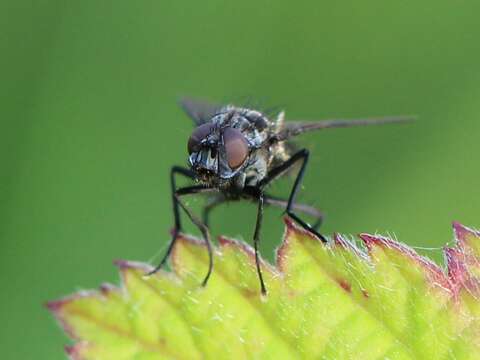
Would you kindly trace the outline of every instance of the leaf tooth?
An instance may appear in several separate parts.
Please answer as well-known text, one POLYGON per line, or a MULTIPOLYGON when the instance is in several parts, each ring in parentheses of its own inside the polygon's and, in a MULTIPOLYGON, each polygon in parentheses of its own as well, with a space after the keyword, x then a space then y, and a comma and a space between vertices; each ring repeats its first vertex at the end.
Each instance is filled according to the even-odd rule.
POLYGON ((147 273, 152 270, 153 270, 153 267, 145 263, 139 262, 120 259, 117 259, 113 261, 114 265, 117 266, 120 270, 127 269, 136 269, 145 271, 145 273, 147 273))
MULTIPOLYGON (((255 253, 254 248, 245 242, 223 236, 219 236, 218 241, 221 249, 229 249, 238 250, 245 254, 249 262, 252 266, 256 266, 255 257, 255 253)), ((259 253, 259 259, 262 270, 266 269, 268 271, 274 275, 278 275, 277 269, 268 262, 264 260, 259 253)))
POLYGON ((183 243, 194 247, 206 248, 205 242, 195 237, 191 236, 182 233, 178 235, 178 236, 173 247, 172 251, 170 255, 170 260, 173 271, 176 273, 180 267, 182 261, 179 255, 179 249, 183 243))
POLYGON ((299 233, 319 242, 324 245, 325 245, 318 237, 314 236, 311 232, 306 230, 295 223, 290 217, 286 216, 283 219, 286 226, 286 230, 284 234, 284 240, 289 237, 290 233, 299 234, 299 233))
POLYGON ((358 235, 364 243, 370 255, 372 255, 374 249, 377 248, 393 250, 411 261, 425 272, 431 282, 440 286, 449 292, 453 289, 449 279, 440 267, 430 260, 418 254, 411 248, 390 238, 364 233, 358 235))
POLYGON ((202 247, 206 247, 206 244, 204 240, 194 236, 182 233, 181 232, 178 236, 176 241, 179 242, 183 241, 188 243, 194 245, 202 247))
MULTIPOLYGON (((174 275, 182 279, 186 276, 192 276, 195 274, 195 281, 202 281, 206 273, 208 267, 208 260, 203 259, 208 255, 206 244, 204 240, 193 236, 181 233, 178 236, 172 249, 170 256, 170 266, 174 275), (193 261, 195 264, 189 263, 193 261), (201 267, 195 266, 200 265, 201 267), (200 273, 204 271, 205 273, 200 273)), ((215 255, 217 255, 216 248, 212 245, 212 250, 214 257, 214 268, 215 266, 215 255)))
POLYGON ((68 296, 56 300, 48 301, 44 306, 52 313, 59 324, 71 338, 76 340, 80 340, 80 338, 71 325, 66 321, 65 307, 71 303, 83 298, 90 297, 99 296, 96 292, 92 290, 86 291, 84 290, 68 296))
POLYGON ((465 253, 458 248, 451 248, 445 247, 444 252, 447 264, 448 275, 452 284, 455 296, 457 296, 460 290, 464 288, 471 292, 475 287, 472 282, 473 280, 468 271, 466 264, 465 253))
POLYGON ((81 354, 87 345, 85 342, 80 342, 73 345, 65 345, 64 349, 70 360, 82 360, 86 359, 81 354))
POLYGON ((284 273, 286 261, 288 256, 288 250, 290 246, 290 239, 294 238, 299 235, 305 236, 313 241, 317 242, 324 247, 325 245, 321 240, 314 236, 309 232, 297 225, 292 219, 288 217, 284 217, 285 229, 282 242, 276 250, 276 266, 278 270, 282 273, 284 273))
POLYGON ((452 270, 452 274, 457 282, 455 290, 459 292, 462 288, 469 292, 473 297, 478 298, 480 291, 480 231, 468 227, 458 222, 452 222, 456 244, 456 248, 445 250, 445 255, 447 260, 449 272, 452 270))
POLYGON ((462 249, 466 253, 471 255, 477 258, 477 262, 480 262, 480 231, 475 230, 468 227, 458 222, 453 222, 453 226, 456 243, 458 247, 462 249))
MULTIPOLYGON (((113 260, 114 265, 118 267, 120 274, 121 284, 127 284, 127 280, 128 272, 132 270, 139 270, 146 275, 154 268, 149 265, 144 263, 120 259, 113 260)), ((162 270, 161 270, 156 274, 151 276, 159 275, 162 270)), ((124 288, 121 289, 125 292, 124 288)))
MULTIPOLYGON (((125 293, 125 294, 129 292, 126 290, 128 282, 128 277, 130 274, 139 277, 143 280, 154 279, 158 279, 160 278, 169 282, 173 284, 178 284, 179 280, 173 272, 162 269, 153 274, 149 274, 153 269, 154 267, 148 264, 140 262, 124 260, 115 260, 114 263, 119 269, 120 273, 121 284, 123 285, 121 289, 116 288, 117 291, 121 291, 125 293)), ((99 290, 102 290, 101 286, 99 290)))
POLYGON ((66 303, 70 301, 70 297, 65 297, 58 300, 47 301, 49 302, 45 303, 45 307, 55 315, 59 312, 66 303))
POLYGON ((68 302, 72 301, 71 297, 76 295, 71 295, 73 296, 62 298, 62 299, 50 301, 45 304, 45 307, 51 312, 61 328, 63 328, 70 338, 79 340, 79 339, 73 328, 65 321, 62 310, 68 302))
POLYGON ((468 236, 471 235, 478 237, 480 236, 480 232, 470 228, 457 221, 455 221, 451 223, 457 240, 462 241, 468 236))
POLYGON ((368 260, 368 257, 366 253, 358 248, 355 244, 344 237, 340 234, 338 233, 334 233, 334 246, 337 248, 343 249, 347 251, 351 251, 361 259, 366 260, 368 260))
POLYGON ((246 243, 230 238, 223 236, 219 236, 218 239, 219 244, 221 248, 230 248, 237 249, 241 251, 253 262, 255 262, 255 256, 254 249, 246 243))
POLYGON ((448 273, 455 295, 458 295, 462 288, 466 290, 471 294, 476 297, 480 295, 480 278, 475 274, 478 274, 480 269, 480 265, 475 257, 458 247, 452 248, 445 247, 444 252, 447 264, 448 273))
POLYGON ((465 266, 465 260, 462 255, 465 255, 457 248, 444 247, 443 251, 444 253, 447 265, 447 271, 448 275, 454 284, 461 283, 467 274, 465 266))
POLYGON ((111 293, 119 290, 117 287, 112 284, 108 283, 102 283, 99 288, 100 291, 102 295, 107 296, 111 293))

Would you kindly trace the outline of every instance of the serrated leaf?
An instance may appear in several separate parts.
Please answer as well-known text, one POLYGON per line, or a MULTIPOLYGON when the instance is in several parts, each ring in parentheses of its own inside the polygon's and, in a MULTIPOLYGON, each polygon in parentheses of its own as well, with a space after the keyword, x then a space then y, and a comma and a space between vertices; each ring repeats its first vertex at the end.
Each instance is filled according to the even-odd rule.
POLYGON ((119 261, 122 283, 120 288, 104 284, 99 291, 84 292, 47 304, 76 344, 66 349, 72 359, 221 359, 251 358, 272 359, 316 358, 323 359, 478 359, 480 351, 480 234, 455 222, 456 247, 444 248, 448 267, 445 271, 407 246, 385 237, 365 234, 359 235, 367 251, 361 250, 338 234, 328 246, 299 229, 288 220, 284 240, 277 252, 276 267, 261 262, 269 292, 267 296, 260 295, 252 248, 243 243, 221 237, 215 252, 215 269, 207 287, 199 287, 206 270, 208 258, 203 243, 183 235, 177 242, 172 255, 173 273, 162 272, 150 277, 144 275, 151 269, 147 264, 119 261))

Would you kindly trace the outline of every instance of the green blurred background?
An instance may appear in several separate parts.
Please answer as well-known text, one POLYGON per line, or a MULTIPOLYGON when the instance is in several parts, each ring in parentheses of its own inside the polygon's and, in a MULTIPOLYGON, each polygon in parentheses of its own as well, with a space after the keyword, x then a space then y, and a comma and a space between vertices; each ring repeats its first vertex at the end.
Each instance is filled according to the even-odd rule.
MULTIPOLYGON (((2 359, 64 359, 62 345, 67 342, 42 303, 79 289, 96 287, 103 281, 118 282, 112 259, 121 258, 156 262, 165 248, 172 222, 168 176, 171 164, 186 164, 186 141, 193 125, 175 104, 179 96, 189 94, 220 101, 252 99, 263 108, 278 107, 287 109, 287 118, 317 119, 321 118, 416 114, 420 120, 408 126, 331 130, 306 136, 301 140, 313 153, 300 199, 320 206, 327 214, 323 232, 359 233, 363 231, 389 233, 414 246, 430 247, 420 251, 439 262, 442 258, 440 247, 452 239, 451 220, 480 226, 478 192, 478 136, 480 129, 480 48, 478 44, 480 2, 435 0, 314 2, 262 1, 44 1, 3 0, 0 4, 1 101, 0 253, 1 281, 0 332, 2 359)), ((212 231, 250 240, 254 218, 254 206, 247 204, 232 204, 212 214, 212 231)), ((270 260, 283 230, 278 209, 267 212, 262 252, 270 260)), ((288 182, 274 187, 278 194, 287 194, 288 182)), ((192 199, 189 203, 198 210, 201 201, 192 199)))

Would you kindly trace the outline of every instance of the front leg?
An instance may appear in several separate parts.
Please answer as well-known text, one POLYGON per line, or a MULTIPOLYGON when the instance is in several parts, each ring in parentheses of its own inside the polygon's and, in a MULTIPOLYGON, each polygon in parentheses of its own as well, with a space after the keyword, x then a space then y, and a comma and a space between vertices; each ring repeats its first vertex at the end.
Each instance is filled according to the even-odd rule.
POLYGON ((271 170, 261 182, 259 187, 263 188, 297 163, 297 162, 301 161, 301 168, 296 178, 286 206, 286 212, 291 218, 305 229, 319 238, 323 242, 327 242, 326 238, 294 213, 294 208, 295 198, 300 187, 301 182, 303 178, 307 163, 308 163, 309 153, 307 149, 302 149, 296 153, 282 164, 271 170))
POLYGON ((264 196, 263 191, 260 190, 258 197, 258 201, 257 216, 254 234, 254 245, 255 257, 257 272, 260 281, 261 293, 266 296, 267 291, 265 286, 261 269, 259 255, 259 251, 258 247, 260 239, 260 232, 263 218, 264 200, 264 196))
POLYGON ((168 259, 170 255, 174 245, 179 232, 182 230, 181 221, 179 210, 179 206, 178 201, 175 194, 177 190, 176 183, 176 175, 183 175, 183 176, 193 180, 195 176, 194 172, 186 168, 178 166, 172 166, 170 173, 170 178, 171 194, 174 218, 174 227, 171 240, 169 244, 168 248, 164 256, 158 266, 148 273, 148 276, 157 272, 164 266, 168 259))
MULTIPOLYGON (((180 208, 183 209, 189 218, 197 227, 201 232, 204 238, 209 256, 209 265, 207 274, 202 283, 202 287, 206 285, 213 269, 213 252, 208 227, 199 220, 185 204, 181 201, 180 197, 187 195, 204 193, 215 192, 219 190, 202 185, 195 185, 193 186, 189 186, 178 189, 174 192, 174 197, 176 205, 180 208)), ((174 230, 173 237, 171 241, 166 255, 160 266, 159 266, 147 274, 149 275, 155 273, 166 260, 171 252, 178 237, 179 230, 174 230)))
POLYGON ((243 196, 249 199, 256 201, 258 205, 257 210, 257 215, 254 233, 253 239, 255 258, 257 273, 259 278, 261 291, 262 295, 266 295, 267 291, 265 286, 261 269, 259 250, 258 248, 260 240, 260 232, 262 224, 264 207, 266 197, 265 196, 262 187, 246 186, 243 190, 243 196))
POLYGON ((214 192, 219 191, 214 188, 210 188, 200 185, 196 186, 185 187, 177 190, 175 194, 176 200, 179 205, 185 212, 191 221, 195 224, 202 234, 206 244, 209 260, 209 264, 207 274, 202 282, 202 286, 206 286, 213 269, 213 252, 211 243, 210 234, 207 226, 196 216, 193 213, 181 200, 180 197, 184 195, 195 194, 201 193, 214 192))

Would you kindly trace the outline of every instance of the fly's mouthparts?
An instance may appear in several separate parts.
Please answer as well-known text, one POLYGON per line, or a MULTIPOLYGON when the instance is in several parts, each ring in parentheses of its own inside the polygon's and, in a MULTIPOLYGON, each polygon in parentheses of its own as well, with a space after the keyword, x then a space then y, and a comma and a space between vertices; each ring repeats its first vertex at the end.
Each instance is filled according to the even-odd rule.
POLYGON ((200 165, 200 166, 195 167, 194 170, 198 175, 201 178, 205 178, 212 177, 214 174, 215 176, 215 171, 211 169, 206 168, 200 165))
POLYGON ((213 160, 214 159, 218 156, 217 155, 218 152, 216 147, 211 147, 210 150, 210 156, 213 160))

